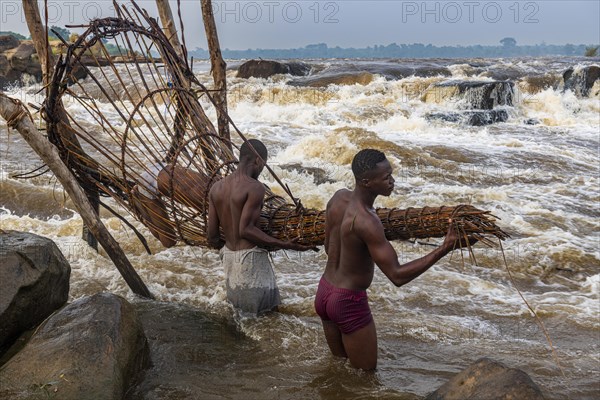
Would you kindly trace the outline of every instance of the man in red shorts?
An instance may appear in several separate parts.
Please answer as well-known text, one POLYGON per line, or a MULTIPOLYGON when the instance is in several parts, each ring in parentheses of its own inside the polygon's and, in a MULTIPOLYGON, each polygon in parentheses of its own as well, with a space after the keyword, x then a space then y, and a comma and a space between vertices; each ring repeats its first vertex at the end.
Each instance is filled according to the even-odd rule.
MULTIPOLYGON (((383 226, 373 207, 374 201, 378 195, 388 196, 392 193, 395 181, 392 176, 392 167, 382 152, 372 149, 360 150, 353 160, 352 168, 356 181, 355 191, 343 189, 335 193, 327 205, 326 214, 325 247, 328 257, 326 268, 320 281, 315 301, 315 308, 322 321, 327 342, 333 355, 348 358, 354 367, 366 370, 375 369, 377 364, 377 339, 375 325, 369 308, 366 290, 372 282, 375 263, 396 286, 404 285, 419 276, 452 250, 468 244, 459 242, 457 233, 451 227, 442 245, 423 257, 402 265, 398 261, 397 253, 385 237, 383 226)), ((469 238, 469 246, 477 241, 469 238)))

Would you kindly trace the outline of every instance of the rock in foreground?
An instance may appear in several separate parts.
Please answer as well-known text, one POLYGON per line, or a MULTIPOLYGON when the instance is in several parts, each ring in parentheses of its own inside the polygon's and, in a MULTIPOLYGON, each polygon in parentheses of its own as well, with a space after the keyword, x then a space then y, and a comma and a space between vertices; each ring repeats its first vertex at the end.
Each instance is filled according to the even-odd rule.
POLYGON ((69 291, 69 282, 71 267, 54 242, 49 239, 30 233, 8 231, 0 234, 0 353, 18 337, 23 332, 34 327, 40 323, 52 313, 66 303, 69 291))
POLYGON ((13 399, 36 399, 59 398, 63 400, 121 400, 128 389, 132 386, 140 371, 148 365, 149 361, 147 340, 133 306, 121 297, 107 293, 103 293, 80 299, 67 306, 43 323, 24 348, 4 365, 0 371, 0 398, 13 399))
POLYGON ((519 369, 509 368, 502 364, 487 358, 482 358, 455 376, 437 390, 426 397, 426 400, 543 400, 544 398, 539 388, 526 373, 519 369))

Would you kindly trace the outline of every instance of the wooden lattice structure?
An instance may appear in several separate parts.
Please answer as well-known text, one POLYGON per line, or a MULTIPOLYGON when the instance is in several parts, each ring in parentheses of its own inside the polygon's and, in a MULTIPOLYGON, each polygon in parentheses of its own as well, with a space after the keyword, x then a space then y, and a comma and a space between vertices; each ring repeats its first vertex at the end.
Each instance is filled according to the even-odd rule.
MULTIPOLYGON (((195 193, 177 193, 175 186, 165 190, 159 198, 178 240, 191 245, 206 245, 207 209, 207 194, 212 183, 235 170, 237 146, 227 138, 220 136, 202 106, 216 107, 210 92, 194 75, 186 59, 179 56, 157 22, 133 3, 133 9, 115 5, 117 17, 93 20, 74 43, 66 44, 66 53, 58 60, 45 103, 43 116, 47 122, 48 138, 59 150, 61 158, 87 190, 97 191, 101 196, 111 197, 134 217, 141 217, 132 200, 135 190, 156 191, 146 177, 158 168, 171 173, 171 183, 177 171, 188 171, 197 186, 195 193), (107 49, 107 42, 117 46, 125 63, 112 62, 107 49), (75 151, 68 137, 76 137, 85 152, 75 151), (78 106, 65 111, 61 103, 76 102, 78 106), (83 70, 88 74, 86 80, 78 80, 76 74, 83 70)), ((448 229, 448 218, 452 217, 464 234, 472 234, 491 245, 488 235, 503 239, 508 236, 494 222, 494 216, 466 204, 455 207, 412 209, 377 209, 389 239, 443 237, 448 229)), ((288 196, 288 200, 267 190, 260 226, 265 232, 282 239, 297 238, 304 244, 321 245, 324 240, 325 217, 323 211, 305 208, 273 174, 288 196)), ((246 140, 230 119, 241 141, 246 140)))

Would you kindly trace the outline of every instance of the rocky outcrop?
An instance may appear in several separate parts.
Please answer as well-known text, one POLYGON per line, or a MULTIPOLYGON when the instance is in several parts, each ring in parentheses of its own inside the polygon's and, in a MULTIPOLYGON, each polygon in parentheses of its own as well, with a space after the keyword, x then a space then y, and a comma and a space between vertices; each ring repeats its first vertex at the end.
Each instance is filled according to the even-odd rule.
POLYGON ((107 293, 103 293, 80 299, 68 305, 43 323, 22 350, 7 362, 0 371, 0 398, 13 399, 19 398, 36 399, 59 398, 63 400, 73 400, 122 399, 126 391, 135 384, 140 372, 149 365, 148 344, 134 307, 121 297, 107 293))
MULTIPOLYGON (((14 46, 16 39, 12 36, 8 35, 6 36, 0 36, 0 90, 6 90, 11 84, 20 83, 23 74, 27 74, 33 76, 38 83, 42 78, 42 69, 33 42, 30 40, 17 41, 17 45, 14 46)), ((78 66, 71 73, 73 79, 70 79, 68 83, 72 84, 74 80, 84 79, 88 74, 84 67, 78 66)), ((96 59, 89 57, 89 65, 96 65, 96 59)), ((83 62, 85 65, 86 61, 84 58, 83 62)), ((105 60, 107 65, 110 62, 105 60)))
POLYGON ((472 111, 437 113, 431 113, 426 115, 426 120, 438 120, 461 123, 472 126, 483 126, 495 123, 507 121, 509 116, 507 110, 474 110, 472 111))
POLYGON ((324 73, 318 76, 295 80, 288 82, 288 85, 300 87, 326 87, 330 85, 352 85, 356 84, 363 85, 368 85, 374 79, 374 75, 368 72, 361 71, 353 72, 324 73))
POLYGON ((416 65, 411 67, 405 66, 387 66, 380 68, 369 68, 367 72, 375 73, 383 76, 389 80, 397 80, 412 76, 419 77, 451 76, 452 74, 448 68, 432 65, 416 65))
POLYGON ((429 87, 424 94, 422 100, 429 103, 445 103, 454 98, 458 101, 462 102, 461 107, 468 109, 478 109, 491 110, 497 106, 512 106, 514 94, 514 83, 507 81, 471 81, 452 80, 438 83, 429 87))
POLYGON ((12 231, 0 232, 0 353, 18 337, 21 333, 36 326, 67 301, 69 290, 69 282, 71 267, 54 242, 49 239, 34 234, 12 231))
POLYGON ((237 77, 246 79, 251 77, 258 78, 265 78, 265 79, 277 74, 289 74, 295 76, 304 76, 309 74, 311 67, 305 63, 297 62, 289 62, 285 63, 271 60, 250 60, 239 66, 238 70, 237 77))
POLYGON ((284 170, 289 171, 295 171, 299 173, 303 173, 307 174, 312 175, 313 179, 315 185, 320 185, 326 183, 335 183, 335 181, 328 176, 326 171, 320 168, 316 167, 308 167, 298 163, 288 164, 280 165, 279 167, 284 170))
POLYGON ((564 86, 564 90, 571 90, 577 97, 598 97, 600 94, 600 66, 594 65, 576 69, 570 68, 563 73, 564 86))
POLYGON ((562 82, 562 76, 559 74, 549 73, 545 73, 547 74, 533 75, 526 76, 520 79, 519 84, 521 91, 527 93, 534 94, 549 88, 557 89, 562 82))
POLYGON ((426 400, 543 400, 544 398, 540 389, 524 371, 508 367, 500 363, 487 358, 482 358, 455 376, 437 390, 426 397, 426 400))
POLYGON ((4 52, 4 51, 18 47, 20 42, 17 38, 11 35, 0 35, 0 52, 4 52))
POLYGON ((32 76, 39 82, 42 77, 42 73, 40 64, 32 42, 30 41, 21 41, 17 47, 12 48, 0 53, 0 90, 5 90, 12 82, 20 81, 22 74, 28 74, 32 76))

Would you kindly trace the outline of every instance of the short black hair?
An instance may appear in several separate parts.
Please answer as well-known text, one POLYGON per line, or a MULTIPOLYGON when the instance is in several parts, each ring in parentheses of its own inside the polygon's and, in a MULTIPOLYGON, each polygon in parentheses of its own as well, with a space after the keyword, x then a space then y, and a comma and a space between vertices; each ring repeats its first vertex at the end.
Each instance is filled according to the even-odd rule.
POLYGON ((267 150, 264 144, 260 140, 254 139, 249 139, 243 143, 240 149, 240 160, 245 159, 255 159, 256 155, 252 148, 253 147, 256 152, 265 161, 267 160, 268 154, 267 150))
POLYGON ((384 153, 378 150, 374 149, 363 149, 356 154, 352 162, 352 170, 354 174, 355 178, 361 178, 367 172, 375 169, 377 164, 386 160, 386 157, 384 153))

